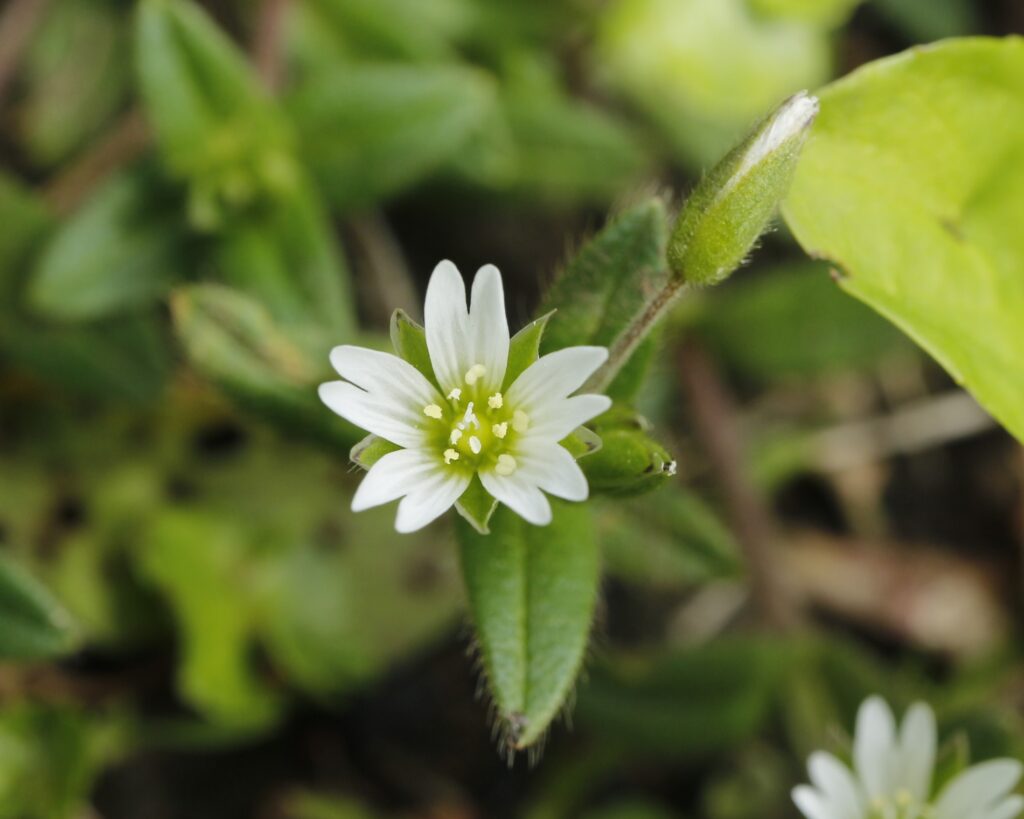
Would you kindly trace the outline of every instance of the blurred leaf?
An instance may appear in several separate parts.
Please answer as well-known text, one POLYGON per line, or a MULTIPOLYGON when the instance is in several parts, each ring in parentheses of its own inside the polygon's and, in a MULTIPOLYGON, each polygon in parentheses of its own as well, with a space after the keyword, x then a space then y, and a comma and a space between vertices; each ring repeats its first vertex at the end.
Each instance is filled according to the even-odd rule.
POLYGON ((885 18, 915 42, 926 43, 937 40, 976 33, 982 29, 981 19, 976 5, 970 0, 872 0, 873 5, 881 16, 885 18))
POLYGON ((254 547, 243 527, 231 518, 181 510, 165 512, 155 521, 142 546, 141 567, 147 578, 164 593, 181 627, 183 659, 178 674, 182 695, 218 721, 259 730, 277 717, 280 704, 276 695, 258 679, 249 659, 249 643, 253 635, 253 604, 242 591, 256 581, 249 566, 254 547), (232 589, 235 593, 225 594, 224 589, 232 589))
POLYGON ((903 337, 893 326, 842 293, 830 279, 827 265, 805 262, 756 272, 711 295, 696 319, 699 336, 715 351, 717 357, 748 375, 769 381, 790 378, 804 378, 846 370, 873 368, 886 353, 901 349, 903 337))
POLYGON ((1024 154, 1019 137, 1024 124, 1024 42, 978 39, 950 42, 883 60, 862 69, 822 92, 822 115, 799 168, 784 214, 799 241, 809 253, 832 260, 846 272, 841 286, 892 320, 930 353, 1018 438, 1024 439, 1024 323, 1024 294, 1019 273, 1024 260, 1024 233, 1018 228, 1024 218, 1024 154))
POLYGON ((758 732, 769 714, 789 657, 786 645, 766 639, 729 639, 660 656, 612 659, 595 670, 588 685, 579 691, 579 721, 590 731, 640 754, 695 757, 714 753, 739 745, 758 732))
POLYGON ((618 802, 611 806, 586 812, 582 815, 582 819, 673 819, 675 814, 654 803, 637 799, 633 801, 624 801, 618 802))
POLYGON ((139 4, 135 46, 140 92, 158 140, 172 169, 186 176, 198 175, 238 159, 257 147, 277 147, 284 138, 283 122, 252 73, 243 55, 197 4, 183 0, 145 0, 139 4))
POLYGON ((0 816, 4 819, 73 819, 87 809, 88 799, 102 770, 124 753, 128 742, 125 720, 117 717, 88 715, 69 705, 46 705, 15 702, 0 714, 0 816))
POLYGON ((173 293, 171 303, 175 330, 192 364, 248 410, 254 411, 303 433, 331 443, 346 452, 365 435, 332 414, 322 406, 316 394, 316 384, 327 376, 325 355, 323 363, 310 361, 302 349, 289 338, 261 305, 246 295, 219 285, 205 284, 180 288, 173 293))
POLYGON ((525 749, 540 740, 567 700, 582 664, 596 604, 599 577, 598 556, 588 507, 553 501, 554 521, 546 527, 533 527, 506 507, 500 506, 491 519, 491 535, 482 535, 460 519, 458 529, 462 570, 486 678, 509 749, 525 749))
POLYGON ((749 6, 755 13, 769 17, 788 18, 826 27, 835 27, 846 21, 862 0, 748 0, 749 6))
POLYGON ((83 3, 73 0, 51 3, 27 54, 19 76, 23 90, 15 118, 23 148, 34 161, 43 165, 52 165, 66 158, 97 132, 123 101, 130 82, 129 66, 123 57, 128 44, 124 20, 113 4, 100 2, 83 3))
POLYGON ((802 89, 815 88, 829 78, 831 67, 831 50, 827 31, 800 21, 755 15, 747 0, 617 0, 608 6, 601 21, 597 59, 609 82, 624 92, 669 137, 681 159, 694 168, 705 167, 718 160, 760 117, 786 97, 802 89))
POLYGON ((309 184, 304 181, 277 196, 274 202, 233 222, 219 238, 214 255, 218 271, 228 283, 256 297, 288 330, 290 335, 317 360, 326 362, 329 351, 337 343, 353 340, 357 327, 353 298, 350 291, 348 270, 322 203, 309 184))
MULTIPOLYGON (((548 290, 541 309, 544 313, 555 311, 546 329, 541 348, 544 353, 579 344, 610 345, 644 307, 649 299, 663 287, 668 277, 664 256, 667 239, 667 215, 662 201, 655 198, 621 212, 581 248, 548 290)), ((632 390, 638 388, 650 355, 634 356, 637 373, 631 377, 632 390)), ((618 390, 616 397, 628 401, 630 390, 618 390)), ((630 373, 628 364, 619 374, 630 373)))
POLYGON ((28 284, 28 296, 33 306, 46 315, 67 320, 88 320, 149 305, 164 294, 181 274, 183 231, 174 211, 178 202, 168 202, 167 193, 159 188, 150 174, 144 171, 131 171, 114 176, 76 213, 58 229, 45 250, 28 284))
POLYGON ((0 221, 6 228, 0 232, 0 315, 9 312, 20 295, 20 287, 30 252, 37 246, 52 222, 43 202, 23 185, 0 171, 0 221))
POLYGON ((704 502, 678 485, 672 485, 655 495, 600 505, 598 515, 598 530, 608 571, 628 581, 651 587, 688 587, 698 583, 721 578, 737 578, 742 570, 737 546, 728 529, 704 502))
POLYGON ((68 615, 41 585, 5 556, 0 555, 0 659, 30 660, 51 657, 67 652, 72 646, 71 622, 68 615))
POLYGON ((474 129, 478 128, 494 102, 494 87, 486 75, 463 67, 444 65, 367 64, 346 66, 318 75, 298 89, 289 100, 289 109, 300 132, 303 154, 331 203, 340 208, 364 207, 391 196, 420 181, 460 151, 474 129))
POLYGON ((416 61, 448 60, 455 55, 450 41, 465 30, 475 13, 472 3, 465 0, 433 0, 429 4, 413 0, 311 0, 310 11, 322 25, 328 27, 333 35, 358 55, 364 57, 416 61))

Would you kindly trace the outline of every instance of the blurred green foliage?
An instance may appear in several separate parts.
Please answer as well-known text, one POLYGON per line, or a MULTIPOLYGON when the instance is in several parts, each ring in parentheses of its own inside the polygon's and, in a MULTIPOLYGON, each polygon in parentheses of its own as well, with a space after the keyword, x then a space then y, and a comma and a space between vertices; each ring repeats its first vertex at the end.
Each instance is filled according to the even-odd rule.
MULTIPOLYGON (((760 395, 814 394, 842 376, 872 381, 896 351, 918 363, 902 335, 831 283, 826 265, 806 262, 785 233, 765 240, 772 264, 756 264, 720 291, 695 293, 608 376, 615 409, 568 441, 599 497, 590 506, 560 506, 551 530, 529 528, 481 492, 461 502, 487 538, 459 518, 410 537, 394 534, 388 510, 351 514, 352 459, 365 467, 388 449, 326 411, 315 398, 335 343, 387 346, 374 298, 418 316, 419 304, 401 301, 436 258, 522 243, 530 280, 517 270, 508 302, 518 317, 538 288, 540 306, 514 342, 510 376, 540 355, 571 344, 612 344, 669 276, 665 255, 676 201, 661 185, 686 189, 785 96, 830 81, 864 35, 855 13, 907 44, 980 29, 980 12, 967 0, 618 0, 600 5, 578 0, 299 0, 285 5, 269 69, 255 44, 266 24, 264 4, 183 0, 51 0, 26 44, 12 86, 0 100, 0 643, 0 813, 13 819, 79 819, 124 766, 148 754, 209 755, 276 741, 276 762, 322 756, 292 735, 295 713, 347 720, 381 696, 389 713, 409 691, 381 693, 403 675, 462 699, 432 665, 468 617, 504 750, 539 742, 579 696, 573 739, 558 734, 548 757, 513 801, 498 787, 455 788, 413 752, 326 724, 325 733, 373 750, 345 749, 336 783, 289 782, 281 796, 246 770, 253 798, 278 799, 260 815, 314 819, 521 814, 532 819, 792 819, 787 791, 812 749, 846 750, 838 733, 867 693, 934 700, 948 741, 944 770, 971 756, 1024 755, 1024 727, 1012 707, 1021 681, 1014 651, 967 669, 939 657, 935 675, 911 645, 883 661, 847 633, 797 637, 741 633, 728 615, 717 621, 729 634, 705 643, 679 626, 710 601, 743 598, 748 571, 685 423, 672 348, 684 334, 760 395), (363 767, 395 768, 437 811, 412 813, 363 767), (366 252, 355 226, 367 219, 394 226, 395 263, 366 252), (535 232, 537 217, 575 230, 553 250, 535 232), (436 807, 481 798, 477 814, 436 807), (404 252, 417 278, 404 281, 404 252)), ((1019 319, 1012 280, 1020 180, 1018 68, 1013 44, 956 44, 876 66, 824 92, 824 114, 787 210, 796 238, 853 274, 843 285, 886 313, 948 363, 980 338, 1006 360, 997 376, 964 377, 1014 430, 1019 319), (908 290, 922 276, 973 268, 984 249, 1003 290, 930 286, 942 339, 931 341, 907 306, 865 296, 872 276, 908 290), (927 62, 965 137, 951 142, 907 96, 927 62), (927 183, 928 225, 885 185, 927 183), (999 322, 967 315, 976 298, 998 306, 999 322), (860 201, 856 215, 821 202, 860 201), (973 89, 1010 88, 978 103, 973 89), (966 219, 960 235, 941 219, 966 219)), ((390 327, 394 348, 427 369, 421 328, 401 311, 390 327)), ((769 432, 776 453, 775 476, 814 469, 805 449, 769 432)), ((466 725, 453 719, 433 741, 478 762, 466 725)), ((832 408, 811 400, 815 422, 832 419, 832 408)))

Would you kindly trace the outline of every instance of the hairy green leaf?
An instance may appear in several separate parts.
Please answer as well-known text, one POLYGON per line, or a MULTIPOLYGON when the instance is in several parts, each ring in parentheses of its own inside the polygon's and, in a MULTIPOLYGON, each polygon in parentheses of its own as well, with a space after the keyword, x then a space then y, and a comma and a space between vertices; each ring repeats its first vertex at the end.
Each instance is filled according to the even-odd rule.
POLYGON ((566 703, 583 661, 597 598, 600 563, 588 507, 554 501, 554 521, 547 527, 533 527, 506 507, 500 506, 490 521, 491 534, 483 535, 460 519, 458 529, 462 570, 485 675, 509 749, 523 749, 537 742, 566 703))
POLYGON ((1024 209, 1024 150, 1020 138, 1024 124, 1024 41, 976 38, 949 42, 909 52, 871 64, 827 88, 822 95, 822 113, 799 168, 784 214, 796 237, 809 253, 831 260, 843 270, 842 286, 895 323, 930 353, 1017 437, 1024 440, 1024 292, 1020 272, 1024 264, 1024 209))

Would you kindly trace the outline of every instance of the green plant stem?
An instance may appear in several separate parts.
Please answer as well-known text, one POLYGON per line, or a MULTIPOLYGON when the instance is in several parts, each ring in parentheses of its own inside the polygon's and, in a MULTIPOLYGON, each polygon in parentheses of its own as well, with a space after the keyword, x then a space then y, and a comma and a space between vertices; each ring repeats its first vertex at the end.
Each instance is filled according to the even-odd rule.
POLYGON ((604 392, 641 343, 683 294, 686 288, 686 283, 682 278, 673 277, 653 297, 609 347, 609 357, 605 364, 595 372, 582 388, 581 392, 604 392))

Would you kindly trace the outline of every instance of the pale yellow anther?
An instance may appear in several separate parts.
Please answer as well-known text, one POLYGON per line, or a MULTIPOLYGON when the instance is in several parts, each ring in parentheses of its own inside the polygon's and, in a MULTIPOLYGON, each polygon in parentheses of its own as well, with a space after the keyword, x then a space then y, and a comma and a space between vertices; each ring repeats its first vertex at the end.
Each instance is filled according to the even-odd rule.
POLYGON ((456 387, 451 390, 447 397, 449 400, 456 401, 460 400, 462 391, 461 388, 456 387))
POLYGON ((508 454, 500 454, 494 468, 497 475, 507 476, 512 474, 517 469, 517 463, 514 457, 508 454))
POLYGON ((492 433, 496 438, 501 439, 505 438, 507 434, 508 424, 507 422, 492 424, 492 433))
POLYGON ((457 451, 451 448, 449 448, 444 451, 443 456, 445 464, 448 465, 454 461, 459 459, 460 455, 457 451))
POLYGON ((515 431, 519 433, 524 433, 529 429, 530 423, 529 416, 521 410, 516 410, 513 416, 512 422, 512 426, 515 431))
POLYGON ((503 398, 502 393, 498 392, 488 398, 488 406, 492 409, 497 409, 503 407, 503 398))
POLYGON ((469 438, 468 442, 470 448, 474 454, 478 454, 481 452, 482 446, 481 442, 478 437, 474 435, 469 438))
POLYGON ((472 386, 482 377, 486 374, 486 368, 481 364, 474 364, 465 374, 464 379, 466 384, 472 386))
POLYGON ((442 418, 442 408, 436 404, 431 404, 424 407, 423 411, 426 416, 436 419, 442 418))
POLYGON ((452 429, 449 440, 452 445, 457 444, 463 434, 462 429, 456 428, 452 429))

